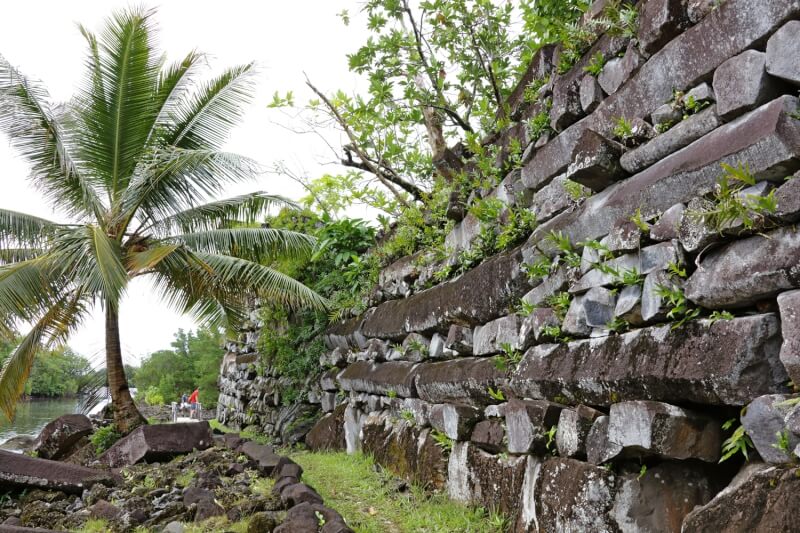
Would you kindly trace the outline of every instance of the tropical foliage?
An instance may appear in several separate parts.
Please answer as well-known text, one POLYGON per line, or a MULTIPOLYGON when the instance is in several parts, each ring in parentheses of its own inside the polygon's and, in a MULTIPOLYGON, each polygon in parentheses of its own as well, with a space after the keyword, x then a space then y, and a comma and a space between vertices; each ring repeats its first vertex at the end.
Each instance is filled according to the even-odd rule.
MULTIPOLYGON (((37 397, 54 397, 76 395, 94 382, 95 373, 87 359, 74 353, 69 347, 62 346, 52 350, 41 352, 37 355, 28 380, 24 390, 24 394, 37 397)), ((0 340, 0 366, 19 344, 19 339, 13 341, 5 340, 0 340)))
POLYGON ((0 58, 0 129, 8 135, 11 145, 30 163, 32 184, 71 221, 62 223, 8 210, 0 210, 0 326, 7 337, 13 335, 20 321, 32 324, 0 371, 0 406, 7 417, 13 417, 16 400, 23 391, 38 351, 62 344, 95 305, 102 308, 106 317, 106 364, 117 429, 123 433, 144 422, 131 399, 122 363, 118 320, 119 304, 132 278, 148 276, 165 302, 208 323, 231 325, 241 319, 251 295, 259 294, 280 305, 324 307, 324 299, 301 283, 266 264, 275 257, 299 258, 310 253, 315 240, 298 232, 253 226, 275 205, 287 205, 287 200, 261 192, 215 201, 228 185, 253 178, 257 168, 253 160, 222 150, 231 129, 238 123, 244 106, 251 98, 253 65, 235 66, 204 82, 199 77, 206 57, 194 51, 175 63, 166 64, 157 47, 152 11, 136 8, 114 13, 97 36, 81 26, 87 45, 86 74, 74 97, 67 103, 53 104, 43 86, 24 76, 4 58, 0 58))

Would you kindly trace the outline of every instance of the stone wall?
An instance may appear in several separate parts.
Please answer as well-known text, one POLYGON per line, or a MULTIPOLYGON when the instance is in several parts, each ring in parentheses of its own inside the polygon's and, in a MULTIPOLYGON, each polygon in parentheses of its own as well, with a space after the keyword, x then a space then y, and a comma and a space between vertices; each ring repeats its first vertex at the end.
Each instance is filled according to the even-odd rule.
MULTIPOLYGON (((462 209, 451 209, 457 224, 447 240, 450 256, 442 262, 425 262, 424 252, 399 261, 383 270, 373 307, 359 317, 336 324, 327 332, 320 402, 326 414, 313 431, 310 446, 365 451, 402 476, 457 499, 506 512, 513 531, 786 531, 800 529, 795 512, 800 506, 800 480, 792 470, 800 450, 800 408, 793 400, 792 383, 800 383, 800 239, 795 224, 800 217, 800 118, 797 95, 800 76, 800 0, 642 0, 636 40, 604 34, 568 72, 557 73, 559 47, 544 48, 531 63, 524 84, 550 76, 534 102, 522 101, 523 85, 509 102, 515 122, 494 141, 504 147, 515 137, 526 147, 520 168, 511 170, 498 188, 484 194, 536 213, 539 224, 523 245, 490 258, 459 277, 431 286, 434 273, 450 265, 477 240, 483 225, 462 209), (740 453, 721 463, 723 443, 741 423, 751 442, 747 467, 740 453), (522 124, 545 109, 555 130, 534 140, 522 124), (728 192, 719 176, 735 173, 754 181, 728 192), (599 51, 607 60, 596 80, 583 69, 599 51), (729 218, 731 205, 745 207, 729 218)), ((231 354, 230 363, 244 373, 243 355, 231 354)), ((227 391, 224 404, 243 397, 227 391)), ((590 13, 600 13, 605 2, 598 0, 590 13)))

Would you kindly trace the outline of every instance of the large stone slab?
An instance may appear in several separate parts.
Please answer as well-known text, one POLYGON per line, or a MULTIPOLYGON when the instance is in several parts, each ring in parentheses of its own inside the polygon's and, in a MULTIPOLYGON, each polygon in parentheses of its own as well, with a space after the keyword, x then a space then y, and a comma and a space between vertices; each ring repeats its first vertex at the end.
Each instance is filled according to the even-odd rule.
POLYGON ((431 403, 459 403, 473 405, 485 405, 492 402, 488 392, 488 387, 497 388, 506 381, 506 376, 505 372, 497 368, 496 362, 491 358, 463 358, 455 360, 425 364, 418 369, 416 380, 416 387, 419 398, 431 403))
POLYGON ((794 227, 785 227, 763 234, 736 241, 707 255, 686 283, 685 292, 687 298, 701 306, 712 309, 735 308, 748 306, 760 300, 773 297, 782 291, 800 286, 800 233, 794 227))
POLYGON ((60 491, 75 494, 80 494, 98 482, 110 486, 113 482, 110 472, 49 460, 36 458, 3 450, 0 450, 0 486, 10 488, 36 488, 60 491))
POLYGON ((797 510, 800 506, 800 478, 796 474, 796 467, 783 468, 779 467, 750 469, 732 482, 730 486, 718 494, 707 504, 694 510, 685 517, 682 531, 691 532, 712 531, 722 533, 746 532, 765 533, 797 531, 797 510))
POLYGON ((539 189, 555 176, 563 172, 571 161, 571 156, 583 131, 588 128, 603 133, 609 133, 617 117, 644 118, 672 98, 672 89, 687 90, 709 77, 721 63, 762 41, 786 21, 800 15, 800 5, 794 0, 767 0, 756 4, 749 0, 727 0, 716 9, 713 16, 706 17, 693 27, 674 39, 652 56, 622 88, 602 103, 593 114, 574 124, 536 152, 523 169, 522 178, 528 187, 539 189))
POLYGON ((778 89, 775 82, 766 72, 766 54, 755 50, 748 50, 726 61, 715 71, 713 83, 714 91, 717 98, 717 111, 723 120, 729 120, 764 103, 777 95, 778 89))
POLYGON ((786 369, 789 376, 794 384, 800 384, 800 291, 789 291, 779 295, 777 300, 780 312, 783 342, 781 347, 780 356, 781 361, 786 369))
POLYGON ((792 452, 800 443, 800 435, 794 433, 788 429, 786 420, 793 408, 785 403, 791 397, 784 395, 767 395, 757 398, 749 404, 741 419, 742 425, 762 459, 767 462, 776 464, 793 462, 792 452), (781 440, 785 441, 783 446, 778 446, 781 440))
POLYGON ((614 185, 585 201, 580 209, 560 214, 537 228, 528 241, 528 247, 536 245, 553 255, 557 251, 549 249, 545 237, 552 231, 562 231, 573 243, 599 238, 608 233, 618 220, 628 220, 639 208, 646 218, 650 218, 678 203, 684 203, 695 197, 704 195, 712 191, 721 173, 720 163, 726 163, 735 166, 745 161, 757 180, 782 180, 800 167, 800 122, 790 116, 798 107, 797 97, 783 96, 715 130, 693 143, 626 180, 614 185))
MULTIPOLYGON (((560 414, 563 406, 548 401, 536 400, 520 400, 512 398, 506 406, 505 411, 506 426, 508 435, 508 451, 513 454, 524 454, 533 451, 542 455, 546 452, 547 432, 554 426, 558 424, 560 414)), ((551 443, 552 447, 556 443, 551 443)))
POLYGON ((91 434, 93 430, 92 422, 83 414, 67 414, 53 420, 44 427, 37 438, 33 448, 40 458, 57 460, 65 457, 82 438, 91 434))
POLYGON ((518 269, 522 259, 521 250, 517 249, 492 258, 454 280, 415 294, 405 299, 386 302, 380 305, 363 321, 362 332, 368 337, 385 338, 400 342, 410 332, 429 334, 436 332, 446 334, 450 325, 454 323, 472 326, 485 323, 503 314, 528 288, 527 277, 518 269))
POLYGON ((418 365, 413 363, 401 361, 392 361, 384 363, 375 363, 367 361, 356 361, 339 374, 338 381, 341 388, 346 391, 361 392, 383 395, 394 395, 405 398, 417 396, 414 381, 418 365))
POLYGON ((773 313, 712 322, 705 320, 693 321, 675 329, 668 325, 636 330, 622 335, 578 341, 557 345, 539 345, 528 350, 510 380, 510 389, 519 397, 546 399, 561 397, 576 403, 581 402, 591 405, 606 405, 627 400, 653 400, 677 403, 694 402, 708 404, 742 406, 759 395, 786 392, 787 375, 779 360, 780 334, 779 322, 773 313))
POLYGON ((769 74, 790 82, 796 85, 800 85, 800 41, 798 37, 800 33, 800 21, 795 20, 787 23, 773 35, 769 39, 766 49, 767 58, 766 69, 769 74))
POLYGON ((112 467, 120 467, 132 465, 141 461, 153 462, 167 460, 179 455, 189 453, 195 450, 202 450, 212 446, 214 442, 209 423, 204 422, 169 424, 145 425, 137 428, 125 437, 119 440, 99 458, 102 463, 112 467))

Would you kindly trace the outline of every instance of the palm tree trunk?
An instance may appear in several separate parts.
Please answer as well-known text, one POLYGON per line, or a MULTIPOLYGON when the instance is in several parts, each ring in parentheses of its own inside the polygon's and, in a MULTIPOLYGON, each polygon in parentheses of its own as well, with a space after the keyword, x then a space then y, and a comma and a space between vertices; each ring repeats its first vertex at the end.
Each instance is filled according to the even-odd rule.
POLYGON ((123 364, 119 331, 119 322, 118 311, 109 304, 106 304, 106 364, 108 385, 111 396, 114 421, 118 431, 125 435, 137 427, 147 423, 138 410, 131 396, 123 364))

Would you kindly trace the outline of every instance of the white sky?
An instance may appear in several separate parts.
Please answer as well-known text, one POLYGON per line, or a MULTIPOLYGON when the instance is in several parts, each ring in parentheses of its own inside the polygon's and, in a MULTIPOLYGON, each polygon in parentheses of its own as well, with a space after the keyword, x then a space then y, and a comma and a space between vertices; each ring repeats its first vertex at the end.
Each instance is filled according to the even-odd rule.
MULTIPOLYGON (((304 70, 322 90, 353 89, 357 82, 347 69, 346 54, 355 51, 364 39, 363 23, 354 19, 347 28, 336 15, 344 8, 356 16, 360 6, 357 1, 333 0, 224 0, 164 0, 146 3, 146 7, 156 7, 160 46, 170 60, 180 59, 194 47, 210 56, 212 71, 254 60, 259 64, 258 92, 253 105, 225 148, 253 158, 266 166, 283 160, 292 168, 314 177, 327 170, 323 165, 334 159, 330 149, 316 136, 294 134, 276 123, 286 124, 286 117, 280 111, 266 109, 274 91, 294 90, 297 105, 307 101, 311 95, 304 85, 304 70)), ((103 20, 114 9, 127 6, 132 2, 113 0, 86 0, 67 2, 60 0, 26 0, 6 3, 3 10, 3 28, 0 32, 0 53, 29 77, 44 82, 54 101, 69 100, 81 78, 86 43, 75 26, 78 22, 98 33, 103 20)), ((173 312, 160 302, 144 280, 136 280, 130 288, 121 308, 121 335, 126 361, 136 365, 142 356, 168 346, 178 328, 193 328, 192 321, 173 312)), ((27 181, 28 168, 9 146, 6 138, 0 135, 0 167, 2 188, 0 207, 58 219, 58 214, 42 201, 27 181)), ((98 313, 86 322, 69 343, 78 352, 87 356, 99 356, 104 346, 102 313, 98 313)), ((288 179, 265 175, 251 185, 230 188, 225 197, 262 189, 296 198, 302 195, 300 187, 288 179)), ((334 136, 331 143, 341 145, 334 136)))

